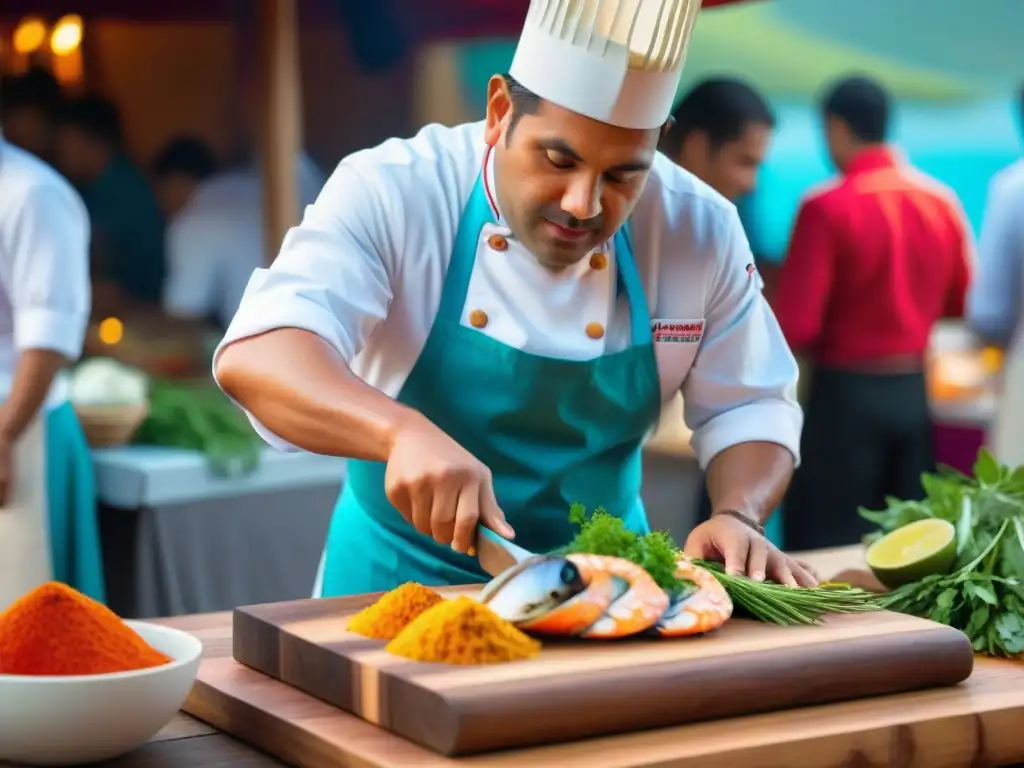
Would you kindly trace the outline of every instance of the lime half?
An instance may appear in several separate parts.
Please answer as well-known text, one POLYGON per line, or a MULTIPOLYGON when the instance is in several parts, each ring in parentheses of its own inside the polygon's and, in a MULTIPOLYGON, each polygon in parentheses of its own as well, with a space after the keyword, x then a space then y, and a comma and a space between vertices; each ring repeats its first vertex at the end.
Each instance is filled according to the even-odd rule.
POLYGON ((904 584, 920 580, 930 575, 948 573, 956 559, 956 531, 954 525, 944 520, 931 518, 911 523, 891 532, 870 546, 866 554, 867 563, 877 579, 888 588, 894 589, 904 584))

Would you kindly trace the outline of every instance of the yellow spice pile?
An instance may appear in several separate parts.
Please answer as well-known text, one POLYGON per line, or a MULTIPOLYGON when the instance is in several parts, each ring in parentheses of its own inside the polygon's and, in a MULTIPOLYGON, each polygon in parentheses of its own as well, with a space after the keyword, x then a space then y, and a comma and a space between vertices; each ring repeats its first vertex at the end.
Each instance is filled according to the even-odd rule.
POLYGON ((384 595, 376 602, 351 618, 347 627, 349 631, 372 639, 391 640, 411 622, 427 610, 446 600, 432 589, 414 582, 408 582, 384 595))
POLYGON ((461 597, 440 602, 422 613, 410 623, 386 646, 386 650, 396 655, 419 661, 471 665, 522 660, 536 656, 540 652, 541 644, 495 614, 490 608, 468 597, 461 597))

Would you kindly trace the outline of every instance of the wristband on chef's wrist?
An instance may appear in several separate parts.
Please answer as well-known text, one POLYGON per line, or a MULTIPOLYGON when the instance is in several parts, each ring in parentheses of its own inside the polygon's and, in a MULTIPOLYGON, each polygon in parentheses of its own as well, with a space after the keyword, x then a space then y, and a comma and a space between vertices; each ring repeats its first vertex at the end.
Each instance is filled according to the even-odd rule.
POLYGON ((734 509, 722 509, 712 513, 711 517, 722 516, 728 516, 738 520, 756 532, 763 537, 767 536, 763 526, 751 518, 734 509))

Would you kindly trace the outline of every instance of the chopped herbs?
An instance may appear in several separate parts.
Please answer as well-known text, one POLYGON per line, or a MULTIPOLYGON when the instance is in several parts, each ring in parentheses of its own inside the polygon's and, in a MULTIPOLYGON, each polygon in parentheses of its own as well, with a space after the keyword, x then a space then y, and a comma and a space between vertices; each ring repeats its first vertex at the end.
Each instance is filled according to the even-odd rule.
POLYGON ((675 577, 676 561, 679 551, 671 537, 664 533, 653 533, 641 536, 627 529, 621 520, 600 508, 589 516, 583 505, 577 503, 570 506, 569 521, 581 528, 567 547, 560 551, 565 554, 581 553, 616 556, 633 562, 644 568, 661 588, 670 591, 686 588, 689 583, 675 577))

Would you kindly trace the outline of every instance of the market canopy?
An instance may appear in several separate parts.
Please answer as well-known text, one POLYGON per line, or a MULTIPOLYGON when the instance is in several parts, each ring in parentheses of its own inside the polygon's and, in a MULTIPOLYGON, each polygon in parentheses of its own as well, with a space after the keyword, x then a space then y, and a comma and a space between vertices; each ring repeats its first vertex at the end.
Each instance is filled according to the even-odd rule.
MULTIPOLYGON (((0 11, 0 22, 15 23, 24 16, 58 17, 77 13, 86 24, 100 20, 131 22, 246 22, 254 17, 262 45, 261 75, 264 100, 262 165, 267 179, 264 186, 267 235, 267 257, 272 259, 287 229, 298 220, 299 210, 292 167, 301 143, 301 80, 298 61, 299 27, 336 23, 347 28, 356 57, 366 70, 386 67, 403 57, 407 45, 438 40, 519 35, 528 4, 527 0, 313 0, 177 0, 147 3, 129 0, 5 0, 0 11)), ((743 0, 705 0, 704 7, 731 4, 743 0)))
MULTIPOLYGON (((1004 89, 1024 78, 1019 42, 1023 13, 1021 0, 977 0, 967 8, 961 0, 860 0, 853 2, 818 0, 704 0, 703 8, 716 10, 701 17, 689 52, 683 87, 713 72, 729 71, 746 78, 772 94, 810 95, 825 81, 857 69, 880 78, 901 98, 956 99, 1004 89)), ((475 46, 496 46, 487 57, 499 62, 511 56, 507 50, 520 31, 528 0, 294 0, 300 24, 304 26, 338 25, 349 29, 357 57, 367 67, 385 66, 400 57, 408 44, 450 40, 466 41, 475 46)), ((229 21, 247 18, 260 3, 249 0, 177 0, 149 3, 130 0, 5 0, 0 6, 0 21, 12 21, 29 14, 53 17, 76 12, 88 22, 101 19, 131 22, 202 22, 229 21)))
MULTIPOLYGON (((302 0, 297 5, 301 25, 317 26, 336 22, 357 28, 378 39, 393 26, 400 29, 403 37, 420 42, 448 39, 515 36, 520 33, 529 0, 302 0)), ((229 21, 249 13, 255 4, 249 0, 179 0, 168 2, 141 2, 134 0, 4 0, 0 18, 16 19, 24 15, 58 16, 75 13, 86 21, 103 19, 130 22, 206 22, 229 21)), ((751 1, 747 0, 704 0, 703 7, 708 8, 751 1)))
POLYGON ((684 75, 684 84, 724 69, 744 77, 772 95, 801 97, 816 94, 823 83, 856 70, 877 77, 900 98, 934 100, 969 99, 1002 94, 1024 82, 1024 58, 1020 53, 1021 30, 1024 25, 1024 4, 1019 0, 976 0, 968 6, 960 0, 774 0, 728 7, 702 17, 697 24, 684 75))

